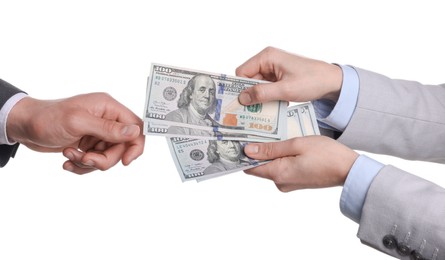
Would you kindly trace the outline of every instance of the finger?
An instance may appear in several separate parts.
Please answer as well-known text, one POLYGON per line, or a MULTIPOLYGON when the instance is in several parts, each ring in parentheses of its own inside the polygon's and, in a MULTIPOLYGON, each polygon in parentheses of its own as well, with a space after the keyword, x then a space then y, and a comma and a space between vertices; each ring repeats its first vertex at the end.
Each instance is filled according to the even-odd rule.
POLYGON ((101 151, 105 150, 110 146, 114 144, 112 143, 106 142, 99 139, 95 137, 91 136, 84 136, 80 141, 78 145, 80 150, 83 151, 90 151, 88 150, 101 151))
POLYGON ((238 67, 235 72, 237 76, 247 78, 251 78, 261 80, 266 80, 262 73, 260 71, 260 67, 249 67, 249 65, 243 65, 239 67, 238 67))
POLYGON ((145 135, 142 135, 135 140, 127 144, 127 148, 122 158, 122 162, 125 166, 129 165, 129 164, 140 156, 141 156, 144 150, 145 139, 145 135))
POLYGON ((273 160, 267 163, 251 169, 245 170, 245 173, 258 177, 268 179, 273 181, 276 183, 283 171, 286 171, 286 168, 289 162, 288 160, 280 158, 280 159, 273 160))
POLYGON ((86 112, 81 122, 78 123, 83 125, 82 126, 85 132, 85 135, 90 135, 96 137, 100 139, 108 142, 117 143, 124 142, 132 140, 136 138, 140 135, 141 129, 139 125, 122 123, 115 120, 110 120, 96 117, 87 113, 86 112))
POLYGON ((107 142, 101 141, 99 142, 98 143, 94 145, 94 150, 97 151, 103 151, 107 149, 109 145, 107 142))
POLYGON ((268 102, 269 101, 282 100, 286 101, 290 101, 294 98, 285 80, 282 80, 278 82, 268 83, 264 83, 258 84, 246 89, 240 93, 239 98, 239 102, 244 105, 248 105, 268 102))
POLYGON ((67 160, 69 161, 64 162, 63 167, 63 169, 80 175, 92 172, 93 171, 97 170, 96 168, 90 167, 85 166, 76 164, 71 161, 67 160))
POLYGON ((82 160, 85 155, 85 153, 78 150, 74 148, 65 148, 63 152, 64 156, 69 159, 69 160, 64 163, 63 167, 65 170, 73 172, 77 174, 82 174, 97 170, 97 169, 89 165, 82 164, 82 160))
POLYGON ((236 75, 243 77, 251 78, 258 74, 262 75, 264 80, 273 81, 277 81, 277 76, 276 65, 280 63, 276 61, 281 60, 284 53, 282 50, 272 47, 267 47, 260 52, 246 61, 246 62, 239 66, 236 70, 236 75))
POLYGON ((272 160, 278 158, 289 156, 294 156, 300 153, 301 150, 304 145, 304 138, 295 138, 287 140, 278 142, 255 143, 251 143, 245 146, 244 151, 247 156, 259 160, 272 160))
POLYGON ((251 78, 259 80, 264 80, 264 78, 262 74, 259 73, 255 75, 251 77, 251 78))
POLYGON ((62 153, 65 157, 71 161, 76 162, 81 162, 82 159, 85 154, 85 153, 74 148, 70 147, 66 148, 65 148, 62 153))
POLYGON ((298 189, 305 188, 300 179, 301 177, 297 167, 297 169, 289 170, 291 164, 298 164, 293 157, 286 157, 277 159, 259 167, 256 167, 251 169, 245 170, 245 173, 251 175, 262 178, 268 179, 274 182, 277 188, 282 192, 287 192, 298 189))
POLYGON ((241 65, 235 69, 235 74, 240 77, 253 78, 255 75, 259 75, 261 70, 259 54, 257 54, 249 59, 241 65))
MULTIPOLYGON (((126 149, 122 157, 122 162, 124 165, 128 165, 142 154, 144 150, 145 142, 145 135, 140 134, 137 138, 133 140, 126 143, 126 149)), ((107 149, 111 144, 100 140, 95 137, 91 136, 84 136, 79 143, 79 148, 83 151, 93 150, 98 151, 102 151, 107 149)))
POLYGON ((267 164, 266 164, 249 169, 245 170, 244 172, 247 174, 258 177, 267 179, 272 180, 272 179, 269 173, 270 173, 270 168, 269 164, 271 164, 269 163, 267 164))
POLYGON ((118 163, 121 159, 125 151, 126 147, 124 143, 119 143, 121 144, 116 144, 109 147, 103 151, 97 151, 93 150, 87 151, 82 159, 82 164, 88 165, 96 168, 103 171, 107 170, 118 163))
POLYGON ((255 78, 261 75, 261 79, 264 79, 270 81, 276 81, 276 78, 273 63, 274 56, 276 55, 276 49, 272 48, 266 48, 254 56, 249 59, 237 68, 235 72, 237 76, 251 78, 255 78))
POLYGON ((79 142, 78 147, 81 151, 87 151, 93 148, 99 143, 102 141, 96 137, 88 135, 84 136, 83 136, 79 142))

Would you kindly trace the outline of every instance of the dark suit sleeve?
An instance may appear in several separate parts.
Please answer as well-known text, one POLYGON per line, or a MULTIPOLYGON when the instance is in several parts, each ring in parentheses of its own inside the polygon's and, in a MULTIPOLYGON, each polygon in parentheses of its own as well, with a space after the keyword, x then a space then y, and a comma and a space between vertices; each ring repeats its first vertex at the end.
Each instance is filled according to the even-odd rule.
MULTIPOLYGON (((10 98, 16 94, 19 93, 24 92, 5 81, 1 79, 0 80, 0 107, 4 107, 3 106, 8 100, 10 98)), ((16 144, 12 145, 1 144, 0 147, 0 167, 1 167, 5 166, 11 157, 14 157, 19 145, 17 142, 16 144)))

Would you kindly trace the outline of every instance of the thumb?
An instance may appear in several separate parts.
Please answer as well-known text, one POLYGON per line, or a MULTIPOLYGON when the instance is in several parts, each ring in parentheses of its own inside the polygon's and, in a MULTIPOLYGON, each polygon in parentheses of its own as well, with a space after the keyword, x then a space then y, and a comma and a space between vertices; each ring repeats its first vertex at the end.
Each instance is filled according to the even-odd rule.
POLYGON ((244 105, 248 105, 268 102, 269 101, 282 100, 289 101, 290 96, 283 85, 283 81, 279 81, 281 82, 263 83, 258 84, 246 89, 240 93, 239 98, 239 102, 244 105))
POLYGON ((299 138, 294 138, 288 140, 277 142, 255 143, 251 143, 245 146, 244 151, 247 156, 255 159, 262 160, 272 160, 278 158, 297 155, 302 148, 302 143, 299 138))
POLYGON ((87 134, 108 142, 117 143, 126 142, 134 139, 140 135, 140 126, 133 124, 126 124, 113 120, 98 118, 93 116, 89 116, 89 117, 85 119, 84 125, 81 125, 87 134))

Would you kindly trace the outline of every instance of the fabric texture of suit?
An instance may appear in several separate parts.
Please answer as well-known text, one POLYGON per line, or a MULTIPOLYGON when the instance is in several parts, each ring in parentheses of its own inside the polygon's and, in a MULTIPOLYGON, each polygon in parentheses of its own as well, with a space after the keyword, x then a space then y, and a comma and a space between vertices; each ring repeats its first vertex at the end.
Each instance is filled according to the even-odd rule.
MULTIPOLYGON (((1 79, 0 80, 0 107, 4 107, 3 106, 8 100, 10 98, 16 94, 19 93, 24 92, 19 89, 15 87, 7 82, 1 79)), ((11 157, 14 157, 19 145, 17 142, 16 144, 12 145, 1 144, 0 147, 0 167, 4 167, 7 163, 11 157)))
MULTIPOLYGON (((368 71, 359 68, 355 68, 359 76, 360 84, 360 89, 356 108, 348 125, 338 140, 351 148, 374 153, 390 155, 406 159, 445 163, 445 85, 424 85, 414 81, 396 80, 368 71)), ((445 189, 420 177, 403 171, 388 164, 379 173, 372 182, 367 194, 362 211, 358 236, 363 243, 400 259, 445 259, 445 189)))

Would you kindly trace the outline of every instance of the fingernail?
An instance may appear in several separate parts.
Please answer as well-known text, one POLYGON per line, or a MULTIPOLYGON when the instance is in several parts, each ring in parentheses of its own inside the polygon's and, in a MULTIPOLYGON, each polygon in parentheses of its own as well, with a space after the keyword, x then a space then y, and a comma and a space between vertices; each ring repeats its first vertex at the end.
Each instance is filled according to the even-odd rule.
POLYGON ((65 157, 71 161, 73 161, 75 157, 74 158, 74 154, 70 152, 66 152, 65 157))
POLYGON ((137 131, 139 131, 139 127, 135 125, 131 125, 127 126, 124 126, 122 129, 121 134, 125 136, 131 136, 137 131))
POLYGON ((94 167, 94 162, 91 160, 86 161, 84 164, 83 162, 84 165, 94 167))
POLYGON ((242 104, 250 104, 252 100, 249 94, 245 92, 242 92, 239 96, 239 102, 242 104))
POLYGON ((130 159, 123 165, 127 166, 131 164, 134 160, 135 159, 130 159))
POLYGON ((258 145, 257 145, 250 144, 245 147, 245 152, 249 154, 254 154, 258 153, 259 149, 258 145))
POLYGON ((74 171, 74 167, 70 164, 68 164, 64 166, 64 169, 67 171, 73 172, 74 171))

